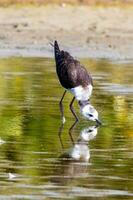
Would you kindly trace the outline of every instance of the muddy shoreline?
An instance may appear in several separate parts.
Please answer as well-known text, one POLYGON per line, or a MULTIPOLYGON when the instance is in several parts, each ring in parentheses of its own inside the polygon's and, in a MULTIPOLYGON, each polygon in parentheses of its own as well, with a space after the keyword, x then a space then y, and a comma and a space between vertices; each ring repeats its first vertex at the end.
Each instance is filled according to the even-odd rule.
POLYGON ((49 43, 57 39, 62 47, 71 52, 74 56, 78 57, 91 58, 104 58, 114 60, 133 60, 133 9, 129 8, 128 9, 111 7, 99 7, 77 6, 73 6, 67 5, 63 6, 55 5, 47 5, 49 6, 31 7, 17 7, 0 8, 0 57, 15 56, 23 56, 30 57, 28 56, 43 57, 53 57, 53 50, 49 43))

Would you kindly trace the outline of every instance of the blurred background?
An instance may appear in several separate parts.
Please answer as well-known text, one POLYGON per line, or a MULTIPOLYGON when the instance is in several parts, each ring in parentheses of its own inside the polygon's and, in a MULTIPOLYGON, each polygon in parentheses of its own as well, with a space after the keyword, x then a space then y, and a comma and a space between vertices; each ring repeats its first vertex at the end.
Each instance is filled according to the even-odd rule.
POLYGON ((133 0, 86 0, 58 1, 54 0, 48 1, 38 0, 1 0, 0 3, 0 55, 14 55, 37 56, 53 57, 53 53, 48 42, 53 42, 56 38, 63 48, 73 53, 74 56, 83 57, 88 57, 116 59, 124 59, 128 60, 133 58, 133 17, 133 0))
POLYGON ((66 3, 73 4, 80 4, 97 5, 101 5, 99 4, 108 5, 118 5, 116 4, 121 5, 121 4, 125 5, 129 5, 133 3, 133 1, 131 0, 1 0, 0 3, 2 5, 6 5, 4 6, 11 4, 35 4, 42 5, 50 3, 51 5, 51 3, 58 4, 66 3))

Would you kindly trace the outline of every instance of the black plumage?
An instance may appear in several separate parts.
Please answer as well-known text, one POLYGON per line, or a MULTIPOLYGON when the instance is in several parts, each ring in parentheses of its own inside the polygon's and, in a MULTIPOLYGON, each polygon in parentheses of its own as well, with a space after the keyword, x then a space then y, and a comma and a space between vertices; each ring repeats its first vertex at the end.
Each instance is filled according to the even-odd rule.
POLYGON ((54 46, 55 57, 56 65, 56 69, 59 80, 61 84, 64 88, 69 89, 79 86, 86 87, 91 84, 92 85, 93 85, 91 76, 87 71, 80 63, 80 62, 75 59, 67 52, 59 49, 59 47, 57 41, 55 41, 54 46))

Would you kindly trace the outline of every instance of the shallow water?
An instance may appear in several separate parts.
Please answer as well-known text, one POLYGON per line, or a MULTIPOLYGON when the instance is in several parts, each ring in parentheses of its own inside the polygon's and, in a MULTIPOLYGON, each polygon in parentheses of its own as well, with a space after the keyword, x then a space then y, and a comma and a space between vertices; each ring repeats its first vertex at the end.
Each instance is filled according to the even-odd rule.
POLYGON ((105 60, 81 60, 85 64, 92 75, 94 80, 94 89, 91 102, 99 112, 100 118, 103 123, 102 127, 95 127, 95 123, 84 120, 79 113, 79 108, 76 101, 74 107, 80 118, 80 122, 72 129, 70 138, 69 130, 74 122, 73 117, 69 109, 69 103, 72 97, 71 94, 67 94, 64 102, 66 121, 59 138, 59 132, 61 123, 58 103, 61 97, 63 90, 58 81, 55 73, 54 60, 50 59, 34 58, 8 58, 6 59, 0 59, 0 151, 0 199, 33 199, 37 200, 42 199, 89 199, 110 200, 133 199, 133 131, 132 127, 133 115, 133 71, 132 64, 122 64, 108 62, 105 60), (83 134, 86 135, 87 139, 83 139, 83 134))

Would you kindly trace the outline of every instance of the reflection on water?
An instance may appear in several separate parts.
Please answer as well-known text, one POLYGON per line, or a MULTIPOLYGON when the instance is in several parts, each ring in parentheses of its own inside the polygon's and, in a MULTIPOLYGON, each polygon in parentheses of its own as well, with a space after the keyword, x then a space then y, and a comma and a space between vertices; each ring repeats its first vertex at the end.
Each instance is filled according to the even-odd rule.
POLYGON ((105 60, 81 60, 92 73, 95 85, 91 101, 98 111, 103 123, 102 127, 96 127, 95 123, 84 120, 79 112, 79 108, 76 101, 74 107, 80 118, 80 122, 75 125, 71 132, 74 144, 72 144, 69 130, 73 123, 73 117, 69 109, 69 103, 72 97, 71 94, 67 94, 64 103, 66 122, 63 127, 60 140, 58 133, 60 125, 60 114, 58 104, 63 91, 57 79, 55 72, 54 61, 50 59, 34 58, 11 58, 0 60, 0 160, 0 199, 56 199, 103 199, 110 200, 133 199, 133 173, 132 169, 133 149, 133 131, 132 127, 133 115, 133 82, 132 75, 133 73, 132 64, 122 64, 110 63, 105 60), (62 150, 62 143, 64 148, 62 150))
POLYGON ((88 171, 90 155, 90 150, 88 144, 89 141, 93 139, 94 139, 97 134, 97 130, 98 126, 90 126, 90 127, 82 129, 79 136, 78 135, 77 141, 74 142, 73 146, 68 149, 64 153, 60 155, 59 159, 60 165, 56 165, 58 166, 55 168, 56 177, 51 178, 51 182, 57 185, 62 185, 71 183, 72 179, 79 178, 87 177, 88 175, 88 171))
POLYGON ((89 148, 88 145, 88 141, 92 139, 96 136, 97 132, 97 127, 95 126, 90 126, 92 127, 85 128, 81 131, 80 135, 77 140, 74 144, 72 148, 71 146, 71 150, 70 148, 69 151, 62 155, 61 157, 65 158, 69 158, 73 161, 82 161, 87 162, 89 160, 90 156, 89 148))

